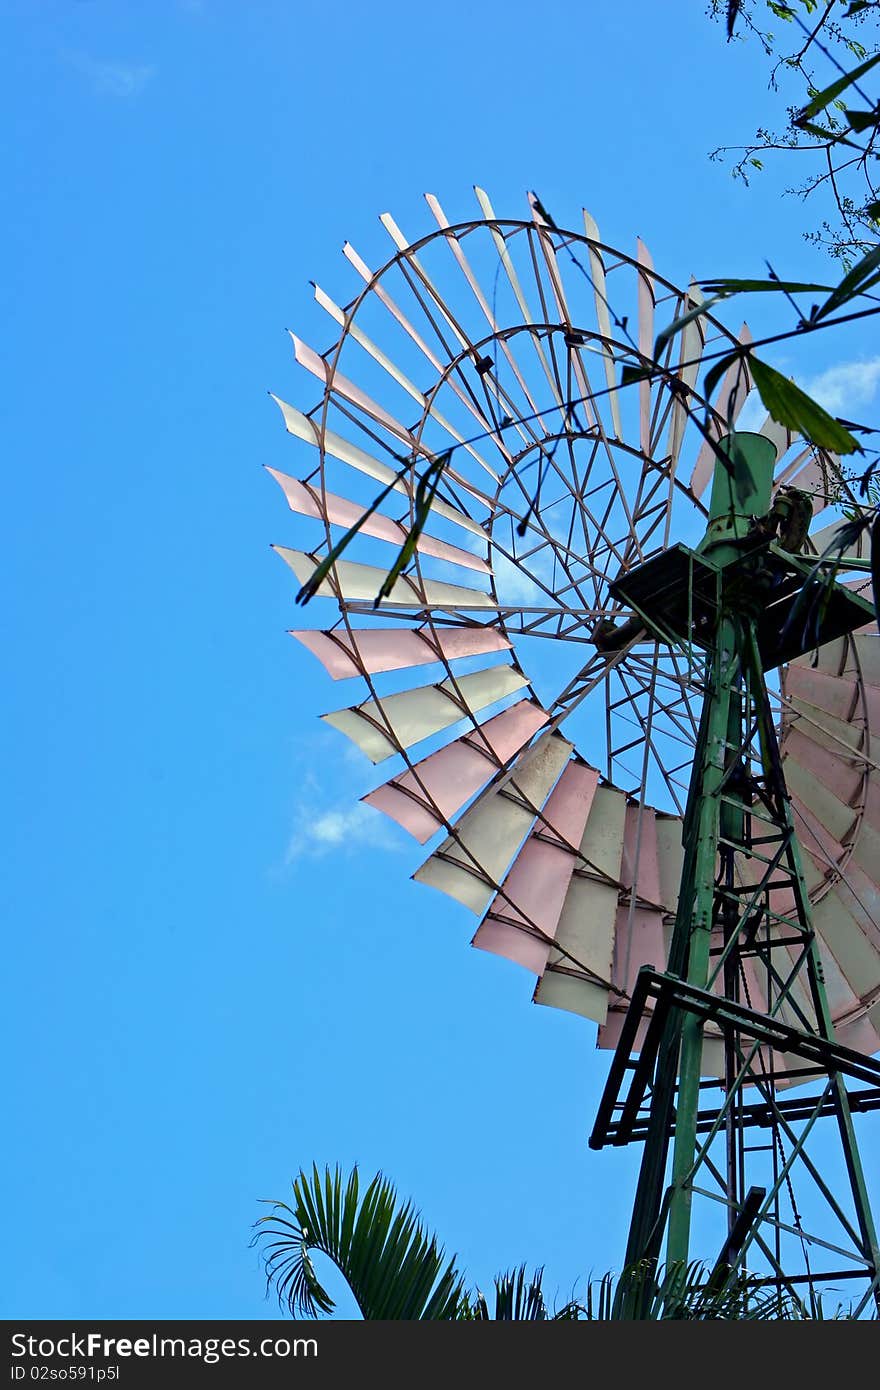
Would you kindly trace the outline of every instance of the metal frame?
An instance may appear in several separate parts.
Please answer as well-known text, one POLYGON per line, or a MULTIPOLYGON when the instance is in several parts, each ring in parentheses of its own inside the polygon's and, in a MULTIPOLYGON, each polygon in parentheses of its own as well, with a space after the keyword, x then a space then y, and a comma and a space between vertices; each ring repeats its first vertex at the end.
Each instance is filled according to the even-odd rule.
MULTIPOLYGON (((759 646, 759 625, 775 575, 767 545, 750 544, 752 522, 769 509, 772 457, 759 436, 739 436, 728 442, 732 462, 718 465, 705 549, 716 575, 715 617, 699 635, 709 654, 709 676, 684 828, 686 854, 666 974, 643 969, 629 1010, 590 1142, 595 1147, 643 1137, 645 1142, 626 1254, 627 1267, 658 1264, 665 1239, 667 1263, 682 1264, 690 1258, 693 1203, 699 1195, 724 1202, 737 1256, 729 1280, 752 1250, 770 1267, 765 1279, 794 1295, 803 1283, 816 1298, 830 1275, 810 1263, 809 1248, 824 1246, 851 1260, 848 1276, 864 1280, 859 1311, 872 1299, 880 1310, 880 1252, 852 1121, 853 1108, 873 1108, 880 1080, 880 1064, 836 1044, 759 646), (806 1152, 807 1139, 817 1118, 835 1115, 853 1213, 848 1217, 806 1152), (792 1189, 794 1168, 808 1173, 849 1243, 843 1247, 804 1230, 792 1189), (773 1130, 773 1178, 742 1231, 743 1214, 750 1191, 748 1134, 759 1123, 773 1130), (710 1023, 722 1036, 725 1060, 724 1100, 711 1116, 699 1110, 705 1030, 710 1023), (824 1077, 823 1090, 812 1104, 779 1102, 775 1093, 782 1058, 806 1061, 803 1077, 824 1077), (617 1096, 649 999, 654 1005, 628 1095, 621 1104, 617 1096), (781 1232, 795 1232, 804 1246, 803 1268, 782 1254, 781 1232), (758 972, 763 978, 764 1008, 758 1011, 740 1001, 758 972), (869 1083, 875 1094, 852 1105, 845 1077, 869 1083), (712 1153, 714 1139, 723 1139, 724 1159, 720 1171, 712 1153), (784 1196, 790 1196, 794 1222, 782 1220, 784 1196), (709 1172, 721 1192, 699 1186, 709 1172), (749 1102, 749 1088, 756 1088, 762 1102, 749 1102)), ((643 600, 642 616, 661 634, 693 610, 689 595, 673 583, 643 600)), ((640 1290, 623 1286, 621 1310, 638 1315, 640 1290)), ((642 577, 638 569, 618 586, 640 590, 642 577)), ((700 603, 710 603, 704 584, 700 603)), ((853 627, 865 616, 856 609, 853 627)))

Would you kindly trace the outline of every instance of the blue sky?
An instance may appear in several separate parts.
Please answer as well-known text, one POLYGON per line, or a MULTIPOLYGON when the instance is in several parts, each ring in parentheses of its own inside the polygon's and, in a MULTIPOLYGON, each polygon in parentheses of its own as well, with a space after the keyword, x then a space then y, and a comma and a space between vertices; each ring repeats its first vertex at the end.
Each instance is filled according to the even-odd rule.
MULTIPOLYGON (((666 276, 761 273, 764 255, 795 275, 831 273, 799 239, 806 215, 772 172, 744 191, 707 152, 773 118, 757 53, 726 45, 699 3, 449 3, 433 7, 269 0, 2 0, 6 215, 1 230, 5 271, 6 614, 4 896, 8 935, 4 1049, 9 1137, 1 1159, 8 1253, 0 1277, 0 1311, 6 1318, 242 1318, 274 1316, 248 1236, 261 1197, 285 1196, 291 1174, 313 1160, 384 1168, 479 1282, 519 1259, 545 1265, 550 1293, 620 1262, 636 1155, 586 1148, 607 1059, 594 1051, 592 1024, 530 1004, 531 987, 516 967, 468 948, 473 925, 457 905, 409 881, 423 853, 380 816, 356 812, 368 773, 316 717, 336 700, 322 669, 289 639, 295 584, 268 545, 292 542, 291 519, 263 464, 298 473, 297 454, 266 391, 311 407, 315 396, 293 364, 286 327, 328 344, 308 283, 349 286, 339 248, 347 237, 374 263, 387 248, 377 214, 390 209, 413 237, 429 229, 426 190, 458 216, 475 215, 471 184, 487 187, 498 210, 519 217, 532 187, 562 224, 588 205, 608 242, 631 249, 640 234, 666 276)), ((879 375, 869 339, 813 342, 796 363, 809 381, 831 372, 869 408, 879 375)), ((859 1126, 876 1158, 877 1123, 859 1126)))

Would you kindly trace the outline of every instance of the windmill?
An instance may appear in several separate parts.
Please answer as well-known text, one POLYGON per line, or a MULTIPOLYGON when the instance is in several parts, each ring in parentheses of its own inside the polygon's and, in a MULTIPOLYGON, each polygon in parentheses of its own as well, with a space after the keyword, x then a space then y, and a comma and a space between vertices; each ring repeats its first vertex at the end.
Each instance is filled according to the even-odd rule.
POLYGON ((597 1022, 599 1046, 614 1053, 590 1145, 643 1145, 625 1262, 705 1260, 719 1289, 746 1270, 756 1281, 808 1300, 829 1286, 844 1288, 859 1311, 880 1300, 880 1254, 852 1117, 880 1106, 880 787, 874 729, 880 716, 880 644, 860 540, 848 549, 821 605, 809 600, 844 515, 861 510, 838 462, 798 441, 769 417, 754 431, 736 429, 751 386, 744 360, 734 360, 709 403, 701 395, 705 364, 751 340, 745 324, 736 337, 708 310, 666 339, 660 369, 622 388, 620 366, 650 359, 657 330, 702 304, 696 285, 682 292, 656 272, 642 242, 631 256, 604 245, 589 213, 580 232, 560 230, 533 197, 527 219, 501 220, 478 188, 479 218, 451 225, 435 196, 426 199, 437 228, 411 244, 389 214, 390 257, 377 271, 346 243, 358 291, 343 307, 316 285, 314 296, 333 324, 333 347, 320 353, 292 334, 296 361, 318 381, 319 403, 307 412, 278 399, 287 429, 298 441, 299 478, 271 469, 308 538, 302 549, 275 547, 302 585, 324 601, 324 626, 293 632, 336 680, 359 679, 359 698, 322 716, 384 773, 364 800, 431 850, 414 877, 466 906, 480 921, 472 944, 515 961, 537 977, 533 1000, 597 1022), (830 1142, 845 1179, 832 1186, 825 1175, 830 1142))

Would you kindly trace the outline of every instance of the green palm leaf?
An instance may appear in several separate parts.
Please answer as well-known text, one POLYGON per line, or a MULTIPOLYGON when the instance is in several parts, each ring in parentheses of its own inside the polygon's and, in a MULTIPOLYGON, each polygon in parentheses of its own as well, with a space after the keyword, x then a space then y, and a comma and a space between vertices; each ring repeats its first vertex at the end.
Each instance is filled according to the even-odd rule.
POLYGON ((338 1166, 321 1174, 315 1165, 310 1174, 302 1169, 293 1181, 293 1203, 273 1202, 271 1213, 257 1221, 254 1240, 262 1250, 268 1288, 273 1288, 280 1304, 294 1316, 312 1318, 333 1312, 336 1305, 315 1271, 312 1256, 317 1251, 331 1260, 346 1280, 365 1320, 453 1319, 460 1316, 464 1300, 463 1280, 432 1234, 427 1232, 411 1202, 400 1205, 394 1187, 378 1172, 362 1195, 356 1167, 345 1182, 338 1166))
POLYGON ((488 1303, 484 1295, 479 1292, 469 1306, 467 1316, 475 1320, 576 1320, 580 1314, 579 1304, 571 1302, 554 1312, 548 1312, 542 1288, 543 1269, 539 1268, 529 1279, 524 1264, 494 1279, 494 1313, 490 1313, 488 1303))

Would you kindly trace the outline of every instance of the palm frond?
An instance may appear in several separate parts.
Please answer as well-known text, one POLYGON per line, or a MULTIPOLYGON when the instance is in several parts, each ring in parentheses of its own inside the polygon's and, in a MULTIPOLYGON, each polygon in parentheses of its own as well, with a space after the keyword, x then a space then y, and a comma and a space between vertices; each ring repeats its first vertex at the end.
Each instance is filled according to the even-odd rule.
POLYGON ((607 1274, 588 1286, 586 1317, 619 1320, 773 1320, 802 1317, 803 1309, 773 1288, 762 1285, 752 1276, 731 1270, 722 1281, 701 1262, 675 1262, 656 1268, 647 1260, 623 1271, 617 1280, 607 1274))
POLYGON ((542 1287, 543 1268, 539 1268, 529 1278, 526 1265, 523 1264, 494 1278, 494 1313, 490 1313, 488 1302, 484 1294, 479 1291, 469 1302, 467 1316, 475 1320, 573 1320, 579 1318, 580 1310, 578 1303, 570 1302, 553 1312, 548 1311, 542 1287))
POLYGON ((273 1201, 271 1213, 257 1221, 253 1240, 262 1250, 268 1290, 273 1287, 280 1305, 294 1317, 312 1318, 333 1313, 336 1304, 318 1277, 311 1258, 315 1251, 325 1255, 342 1273, 365 1319, 455 1319, 463 1302, 463 1282, 452 1259, 447 1262, 436 1237, 427 1232, 411 1202, 400 1204, 394 1186, 378 1172, 362 1195, 356 1166, 345 1181, 341 1169, 327 1167, 322 1175, 315 1165, 310 1174, 302 1169, 293 1181, 293 1203, 273 1201))

